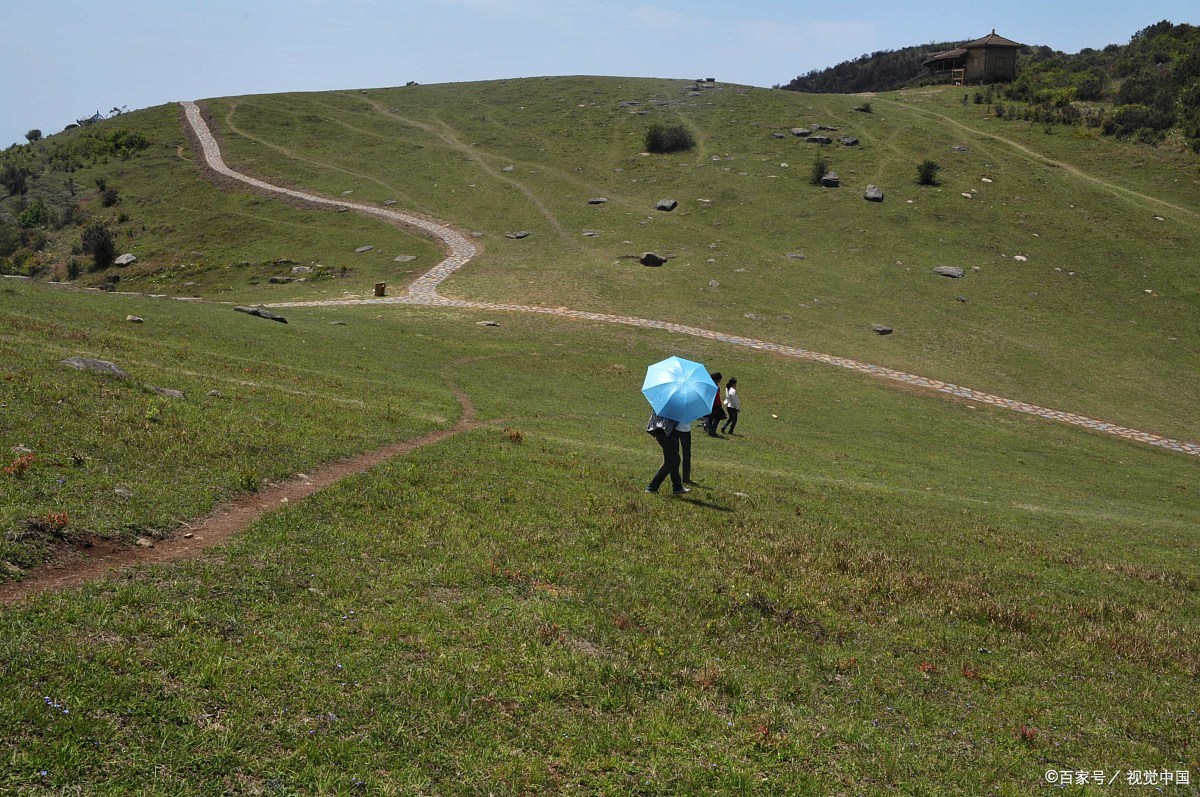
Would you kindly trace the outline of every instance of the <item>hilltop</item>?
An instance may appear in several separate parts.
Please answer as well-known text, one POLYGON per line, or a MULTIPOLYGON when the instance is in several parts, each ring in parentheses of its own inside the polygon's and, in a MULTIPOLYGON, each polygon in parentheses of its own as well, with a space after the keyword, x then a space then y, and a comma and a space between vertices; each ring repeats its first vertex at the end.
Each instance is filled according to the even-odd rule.
MULTIPOLYGON (((1127 44, 1109 44, 1101 49, 1086 48, 1072 55, 1038 45, 1028 45, 1018 51, 1018 78, 1010 85, 996 85, 995 97, 1019 105, 1014 111, 1021 118, 1102 129, 1104 133, 1156 143, 1172 132, 1200 153, 1200 28, 1186 24, 1175 25, 1165 20, 1136 32, 1127 44)), ((916 46, 867 54, 826 69, 812 71, 787 83, 785 89, 804 92, 845 93, 889 91, 927 82, 923 61, 962 42, 916 46)))

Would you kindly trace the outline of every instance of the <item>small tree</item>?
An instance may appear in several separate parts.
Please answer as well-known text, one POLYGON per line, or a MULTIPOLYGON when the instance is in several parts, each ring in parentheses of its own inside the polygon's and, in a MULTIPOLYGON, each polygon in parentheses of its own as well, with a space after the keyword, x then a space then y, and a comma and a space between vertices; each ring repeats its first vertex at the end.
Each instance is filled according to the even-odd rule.
POLYGON ((29 172, 25 169, 16 165, 17 164, 8 161, 0 172, 0 185, 3 185, 10 195, 24 195, 28 190, 28 180, 29 172))
POLYGON ((42 137, 42 131, 39 129, 31 129, 25 133, 25 137, 30 144, 40 140, 42 137))
POLYGON ((49 211, 44 201, 39 198, 34 200, 21 211, 17 216, 17 221, 20 226, 26 228, 32 228, 44 226, 49 220, 50 216, 49 211))
POLYGON ((81 237, 81 248, 83 253, 93 255, 93 270, 101 270, 111 266, 116 256, 116 248, 112 233, 103 222, 94 222, 85 229, 81 237))
POLYGON ((646 151, 654 153, 669 153, 689 150, 695 146, 694 138, 688 129, 682 126, 669 127, 661 124, 654 124, 646 131, 644 142, 646 151))
POLYGON ((821 179, 829 170, 829 162, 818 154, 811 168, 809 183, 815 186, 821 184, 821 179))
POLYGON ((113 187, 107 187, 101 191, 100 197, 102 206, 105 207, 111 207, 119 202, 119 192, 117 188, 113 187))
POLYGON ((918 172, 918 183, 921 185, 928 185, 933 186, 938 185, 937 175, 941 167, 935 162, 926 158, 917 168, 918 172))

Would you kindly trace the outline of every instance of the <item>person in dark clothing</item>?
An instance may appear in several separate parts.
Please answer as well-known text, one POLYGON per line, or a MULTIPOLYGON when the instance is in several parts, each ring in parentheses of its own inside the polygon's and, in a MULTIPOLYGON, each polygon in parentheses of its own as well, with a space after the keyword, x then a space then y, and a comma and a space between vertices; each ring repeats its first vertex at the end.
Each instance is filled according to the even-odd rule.
POLYGON ((681 473, 683 484, 695 484, 691 477, 691 423, 678 423, 675 433, 679 438, 681 450, 681 473))
POLYGON ((719 372, 710 374, 710 377, 718 387, 717 393, 714 397, 712 411, 710 414, 704 417, 704 424, 705 430, 709 436, 718 437, 717 431, 717 427, 721 420, 725 419, 726 415, 722 406, 720 391, 720 381, 723 375, 719 372))
POLYGON ((680 436, 677 432, 677 421, 652 413, 645 430, 652 435, 663 450, 663 463, 645 490, 652 493, 657 492, 665 478, 670 477, 674 494, 683 494, 691 491, 683 485, 680 473, 680 436))

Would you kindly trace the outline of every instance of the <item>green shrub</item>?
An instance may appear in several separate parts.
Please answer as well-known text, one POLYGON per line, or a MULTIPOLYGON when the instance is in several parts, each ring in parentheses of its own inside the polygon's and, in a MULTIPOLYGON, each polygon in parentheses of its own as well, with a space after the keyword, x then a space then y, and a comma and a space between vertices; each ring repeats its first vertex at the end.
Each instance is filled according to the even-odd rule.
POLYGON ((867 101, 854 108, 853 110, 866 113, 873 113, 872 103, 869 101, 867 101))
POLYGON ((918 184, 923 185, 929 185, 933 186, 938 185, 937 176, 941 166, 932 160, 926 159, 917 167, 918 173, 918 184))
POLYGON ((101 190, 101 203, 103 207, 111 207, 119 201, 119 192, 117 188, 113 187, 107 187, 101 190))
POLYGON ((689 150, 695 146, 695 141, 693 136, 687 128, 680 126, 669 127, 661 124, 654 124, 646 132, 644 142, 646 151, 654 153, 669 153, 689 150))
POLYGON ((94 222, 85 229, 81 237, 81 246, 82 252, 93 256, 93 270, 101 270, 111 266, 116 256, 116 248, 112 233, 103 222, 94 222))
POLYGON ((829 170, 829 164, 826 159, 819 155, 815 159, 811 168, 809 182, 813 185, 821 185, 821 179, 829 170))
POLYGON ((49 211, 44 201, 39 198, 29 203, 29 205, 17 215, 17 222, 22 227, 28 228, 41 227, 48 223, 50 216, 49 211))

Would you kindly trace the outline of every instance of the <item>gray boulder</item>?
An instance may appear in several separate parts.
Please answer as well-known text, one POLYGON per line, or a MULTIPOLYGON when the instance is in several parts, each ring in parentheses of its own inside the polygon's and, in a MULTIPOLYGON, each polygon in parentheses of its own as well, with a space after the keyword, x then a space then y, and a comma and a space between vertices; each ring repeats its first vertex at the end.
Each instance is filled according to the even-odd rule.
POLYGON ((92 358, 78 357, 70 357, 59 362, 64 365, 80 370, 90 370, 105 374, 120 379, 128 379, 129 375, 112 362, 92 358))
POLYGON ((143 318, 135 315, 127 315, 125 320, 128 322, 140 324, 145 322, 143 318))
POLYGON ((287 276, 272 276, 267 279, 270 284, 285 284, 299 281, 298 278, 287 276))
POLYGON ((125 266, 130 265, 136 262, 137 258, 132 254, 127 253, 115 258, 113 262, 115 266, 125 266))
POLYGON ((825 136, 814 136, 807 137, 806 142, 822 145, 832 144, 832 138, 825 136))
POLYGON ((588 200, 588 204, 594 205, 598 205, 607 203, 607 198, 601 197, 596 197, 588 200))
POLYGON ((660 211, 668 212, 672 211, 678 206, 678 202, 673 199, 661 199, 656 203, 655 208, 660 211))
POLYGON ((808 258, 805 254, 797 252, 789 252, 785 254, 787 258, 798 260, 805 260, 808 258))
POLYGON ((840 177, 835 171, 830 171, 821 176, 820 183, 822 187, 832 188, 840 186, 840 177))
POLYGON ((639 261, 642 265, 654 267, 662 266, 667 262, 667 258, 661 256, 652 252, 646 252, 641 257, 639 261))
POLYGON ((848 146, 858 146, 860 142, 858 138, 850 136, 842 136, 839 140, 843 145, 848 146))
POLYGON ((235 311, 258 317, 283 323, 288 323, 286 319, 261 307, 235 306, 235 311))
POLYGON ((890 326, 875 324, 872 328, 875 333, 879 335, 887 335, 892 334, 893 330, 890 326))
POLYGON ((357 254, 364 253, 370 251, 374 249, 374 247, 370 245, 366 245, 358 247, 353 251, 357 254))
POLYGON ((873 202, 884 202, 884 192, 878 187, 872 184, 867 186, 863 196, 865 200, 873 202))
POLYGON ((176 399, 185 399, 186 397, 184 393, 178 390, 164 387, 150 387, 151 391, 158 395, 176 399))
POLYGON ((505 236, 506 238, 516 240, 525 238, 531 235, 530 231, 523 230, 521 231, 506 232, 505 236))
POLYGON ((794 136, 801 137, 807 137, 811 135, 812 131, 806 128, 792 128, 791 131, 794 136))
POLYGON ((934 273, 942 276, 955 279, 964 277, 965 271, 961 267, 947 266, 940 266, 933 269, 934 273))

